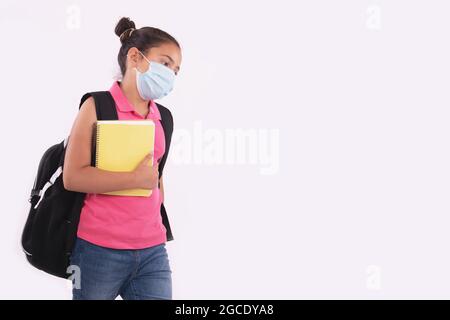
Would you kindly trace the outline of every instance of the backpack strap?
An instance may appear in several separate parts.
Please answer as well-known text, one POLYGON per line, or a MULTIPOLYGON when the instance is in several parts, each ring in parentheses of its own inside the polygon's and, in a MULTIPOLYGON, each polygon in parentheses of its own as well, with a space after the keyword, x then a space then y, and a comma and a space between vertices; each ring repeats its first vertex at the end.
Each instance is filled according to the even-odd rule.
POLYGON ((91 95, 94 98, 97 116, 97 120, 117 120, 118 118, 115 102, 110 92, 108 91, 98 91, 96 92, 90 92, 85 94, 81 99, 79 107, 80 109, 82 105, 91 95))
MULTIPOLYGON (((165 136, 165 152, 159 164, 159 178, 161 178, 164 167, 169 151, 173 130, 173 117, 170 110, 160 104, 155 102, 158 107, 161 117, 161 124, 163 128, 165 136)), ((175 240, 174 239, 170 226, 170 225, 164 204, 162 202, 160 210, 162 221, 166 229, 166 235, 167 241, 175 240)), ((158 187, 160 187, 160 183, 158 183, 158 187)))
POLYGON ((168 156, 173 130, 173 117, 169 109, 160 104, 155 102, 155 103, 158 107, 161 116, 161 120, 160 120, 165 136, 165 152, 159 164, 159 178, 161 178, 166 161, 168 156))

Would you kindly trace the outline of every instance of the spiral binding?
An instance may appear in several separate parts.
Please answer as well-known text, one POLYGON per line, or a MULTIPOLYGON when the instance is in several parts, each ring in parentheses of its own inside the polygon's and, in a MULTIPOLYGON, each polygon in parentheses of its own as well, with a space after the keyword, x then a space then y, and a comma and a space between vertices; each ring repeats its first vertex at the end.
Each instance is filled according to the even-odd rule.
POLYGON ((97 162, 98 164, 97 157, 97 145, 98 141, 97 136, 97 131, 98 133, 97 127, 98 125, 96 121, 93 126, 93 132, 91 142, 91 166, 93 166, 97 167, 97 162))
POLYGON ((95 165, 98 169, 99 157, 99 151, 98 153, 100 138, 100 132, 98 123, 97 123, 95 131, 96 135, 96 148, 95 161, 95 165))

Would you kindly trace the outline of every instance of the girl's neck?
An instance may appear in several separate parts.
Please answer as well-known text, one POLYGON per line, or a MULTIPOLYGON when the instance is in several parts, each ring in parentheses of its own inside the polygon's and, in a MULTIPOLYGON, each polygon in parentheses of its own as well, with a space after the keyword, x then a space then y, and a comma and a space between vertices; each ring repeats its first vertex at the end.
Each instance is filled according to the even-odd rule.
POLYGON ((121 82, 119 82, 121 88, 125 96, 130 103, 134 106, 137 111, 143 111, 148 110, 149 101, 143 100, 140 96, 137 90, 136 86, 135 79, 130 79, 129 75, 126 74, 121 82))

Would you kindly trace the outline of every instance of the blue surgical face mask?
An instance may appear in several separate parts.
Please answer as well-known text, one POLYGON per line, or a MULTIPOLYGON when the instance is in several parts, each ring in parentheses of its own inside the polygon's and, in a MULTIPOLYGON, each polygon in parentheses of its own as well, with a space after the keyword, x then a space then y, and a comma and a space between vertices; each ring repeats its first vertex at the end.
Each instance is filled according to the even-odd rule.
POLYGON ((147 71, 142 73, 135 67, 136 75, 136 82, 138 91, 142 99, 146 100, 150 100, 159 99, 165 96, 170 93, 174 86, 175 74, 173 70, 166 66, 162 64, 153 61, 149 61, 144 55, 143 53, 139 51, 140 53, 149 64, 149 67, 147 71))

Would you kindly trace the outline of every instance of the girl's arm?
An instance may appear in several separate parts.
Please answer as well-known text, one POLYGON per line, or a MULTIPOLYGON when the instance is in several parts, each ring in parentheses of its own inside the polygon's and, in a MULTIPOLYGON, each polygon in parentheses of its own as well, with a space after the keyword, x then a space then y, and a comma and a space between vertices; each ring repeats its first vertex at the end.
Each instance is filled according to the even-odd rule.
POLYGON ((64 187, 68 190, 87 193, 100 193, 128 189, 137 188, 138 182, 135 172, 116 172, 104 170, 91 166, 91 153, 93 129, 96 122, 96 115, 94 98, 90 97, 82 105, 74 122, 70 135, 66 149, 63 172, 63 179, 64 187))
POLYGON ((164 191, 163 180, 163 176, 161 176, 160 181, 160 190, 161 202, 164 203, 164 191))

